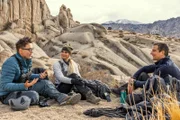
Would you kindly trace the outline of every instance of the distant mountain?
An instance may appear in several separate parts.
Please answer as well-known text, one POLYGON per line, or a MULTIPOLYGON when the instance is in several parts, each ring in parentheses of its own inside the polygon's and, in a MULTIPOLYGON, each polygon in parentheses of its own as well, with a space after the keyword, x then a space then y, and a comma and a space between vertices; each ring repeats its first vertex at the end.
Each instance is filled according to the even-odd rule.
POLYGON ((120 20, 112 21, 108 21, 102 24, 143 24, 137 21, 133 21, 125 19, 118 19, 120 20))
POLYGON ((110 27, 114 30, 125 30, 135 32, 141 33, 154 34, 158 34, 162 36, 172 37, 179 38, 180 38, 180 17, 176 17, 178 18, 171 18, 167 20, 163 20, 155 21, 154 23, 144 24, 131 24, 133 23, 125 24, 121 23, 123 22, 118 23, 116 22, 112 23, 108 22, 102 24, 103 26, 107 28, 110 27))

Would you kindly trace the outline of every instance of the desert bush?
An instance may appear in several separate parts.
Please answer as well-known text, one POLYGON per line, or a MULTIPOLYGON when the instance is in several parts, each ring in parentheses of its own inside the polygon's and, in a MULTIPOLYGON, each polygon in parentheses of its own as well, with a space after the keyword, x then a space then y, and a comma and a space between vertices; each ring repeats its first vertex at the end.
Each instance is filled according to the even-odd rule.
POLYGON ((170 37, 166 38, 170 41, 173 39, 170 37))
POLYGON ((123 33, 119 33, 119 37, 122 38, 124 37, 124 34, 123 33))
POLYGON ((84 63, 86 62, 81 61, 79 65, 80 65, 80 72, 82 77, 88 80, 99 80, 106 84, 110 87, 114 87, 117 83, 118 84, 116 80, 112 77, 109 71, 105 69, 97 68, 98 67, 94 64, 88 63, 84 63))
POLYGON ((108 27, 107 30, 112 30, 112 27, 108 27))
POLYGON ((154 108, 153 112, 154 111, 152 115, 153 115, 150 120, 166 120, 167 118, 166 119, 167 115, 170 119, 171 120, 180 120, 180 113, 179 115, 180 111, 179 104, 176 98, 172 96, 166 95, 166 97, 158 98, 153 103, 154 108))
POLYGON ((132 31, 130 31, 130 34, 136 35, 136 32, 132 31))
POLYGON ((9 29, 12 24, 11 22, 7 22, 5 25, 4 23, 3 30, 5 30, 9 29))
MULTIPOLYGON (((180 104, 178 100, 176 95, 179 95, 176 90, 171 90, 175 88, 171 88, 170 86, 170 90, 168 86, 167 89, 164 89, 162 85, 160 84, 158 92, 158 95, 152 88, 152 93, 151 93, 153 97, 148 97, 148 95, 150 93, 145 91, 147 90, 143 89, 144 93, 149 93, 147 94, 144 94, 144 99, 145 101, 143 102, 144 104, 144 109, 142 106, 142 109, 146 112, 143 112, 141 110, 141 114, 135 106, 135 109, 138 115, 138 111, 141 115, 142 119, 137 119, 138 120, 180 120, 180 104), (147 97, 148 102, 152 103, 151 104, 152 110, 149 111, 146 103, 146 99, 147 97), (150 118, 147 117, 149 116, 150 118)), ((132 119, 135 120, 137 120, 136 119, 132 119)), ((133 117, 135 117, 134 115, 133 117)), ((134 101, 134 98, 133 99, 134 101)))
POLYGON ((119 33, 123 33, 123 30, 119 30, 119 33))

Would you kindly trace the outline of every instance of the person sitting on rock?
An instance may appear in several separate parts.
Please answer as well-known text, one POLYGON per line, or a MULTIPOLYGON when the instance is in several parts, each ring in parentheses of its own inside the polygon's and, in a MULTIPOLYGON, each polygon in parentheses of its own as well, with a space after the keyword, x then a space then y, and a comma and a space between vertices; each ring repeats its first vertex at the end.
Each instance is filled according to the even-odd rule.
POLYGON ((46 97, 49 97, 56 100, 60 105, 65 104, 75 104, 79 102, 81 98, 81 94, 77 94, 72 96, 68 96, 67 94, 61 93, 56 89, 53 83, 49 80, 44 79, 47 75, 46 71, 42 73, 38 74, 34 74, 30 72, 32 65, 32 61, 33 45, 31 39, 27 37, 25 37, 21 39, 16 43, 16 47, 17 53, 9 58, 3 63, 2 68, 0 82, 0 99, 3 104, 10 104, 7 102, 11 99, 15 99, 24 96, 28 97, 30 99, 31 105, 36 104, 38 104, 39 100, 39 95, 46 97))
POLYGON ((174 62, 173 64, 173 62, 168 55, 169 51, 167 44, 163 43, 155 43, 153 46, 151 53, 152 56, 155 63, 151 65, 145 66, 141 68, 134 74, 132 78, 129 79, 129 83, 125 84, 118 88, 113 88, 112 91, 114 94, 119 95, 121 91, 128 88, 129 93, 131 93, 133 89, 139 88, 143 88, 146 82, 149 77, 148 73, 153 73, 153 75, 157 75, 164 79, 167 85, 169 81, 167 80, 166 82, 166 78, 168 78, 169 74, 171 77, 175 77, 175 78, 180 80, 180 70, 174 62))
POLYGON ((74 87, 78 90, 76 92, 80 93, 82 97, 83 98, 87 100, 87 101, 92 103, 95 104, 99 103, 100 99, 100 98, 95 96, 92 92, 90 88, 89 88, 83 84, 83 81, 79 72, 78 64, 73 60, 72 61, 71 55, 73 48, 69 45, 64 45, 61 51, 60 55, 61 59, 53 65, 53 69, 55 77, 55 83, 57 87, 58 90, 63 93, 70 93, 73 87, 74 87))

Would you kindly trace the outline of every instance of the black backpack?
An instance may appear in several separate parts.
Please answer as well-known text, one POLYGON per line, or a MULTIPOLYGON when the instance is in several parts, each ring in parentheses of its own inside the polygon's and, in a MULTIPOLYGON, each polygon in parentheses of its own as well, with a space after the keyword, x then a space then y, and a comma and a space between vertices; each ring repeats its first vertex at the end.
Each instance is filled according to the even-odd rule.
MULTIPOLYGON (((43 68, 33 68, 32 70, 30 69, 29 68, 28 73, 23 73, 23 70, 22 65, 20 61, 16 56, 15 54, 10 57, 15 57, 18 63, 21 73, 21 75, 19 79, 17 80, 19 81, 12 81, 15 83, 25 83, 27 79, 28 80, 29 80, 32 73, 37 74, 44 72, 46 70, 43 68)), ((49 80, 48 76, 44 79, 49 80)))
POLYGON ((159 75, 155 75, 151 77, 150 77, 147 81, 145 85, 145 89, 144 87, 145 91, 145 94, 144 93, 144 89, 142 93, 147 96, 147 98, 150 98, 154 96, 155 95, 163 93, 167 91, 166 83, 165 83, 164 79, 158 76, 159 75))
POLYGON ((23 70, 23 69, 22 65, 20 61, 16 56, 15 54, 10 57, 14 57, 17 61, 21 72, 21 75, 19 79, 15 81, 15 80, 12 82, 17 83, 25 83, 27 79, 28 81, 31 75, 31 71, 29 68, 28 73, 24 73, 23 70))

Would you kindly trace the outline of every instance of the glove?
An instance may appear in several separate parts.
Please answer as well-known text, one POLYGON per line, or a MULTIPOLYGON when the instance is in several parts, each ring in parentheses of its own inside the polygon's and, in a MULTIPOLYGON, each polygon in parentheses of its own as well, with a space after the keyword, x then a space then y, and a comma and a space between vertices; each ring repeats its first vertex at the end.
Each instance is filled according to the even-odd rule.
POLYGON ((78 74, 74 73, 71 74, 67 76, 70 78, 79 79, 80 77, 78 74))
POLYGON ((83 86, 83 84, 84 84, 82 80, 78 79, 73 79, 72 77, 71 82, 72 84, 77 85, 83 86))

